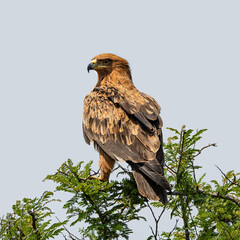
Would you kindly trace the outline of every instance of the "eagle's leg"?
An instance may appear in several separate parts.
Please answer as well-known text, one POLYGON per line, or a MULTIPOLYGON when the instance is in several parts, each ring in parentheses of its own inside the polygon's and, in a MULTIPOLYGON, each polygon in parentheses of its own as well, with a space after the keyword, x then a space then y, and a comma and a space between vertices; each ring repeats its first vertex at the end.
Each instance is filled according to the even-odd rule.
POLYGON ((99 162, 100 170, 101 170, 99 179, 103 181, 108 181, 110 175, 114 166, 115 162, 113 159, 112 159, 107 155, 103 152, 101 150, 99 157, 99 162))
POLYGON ((100 173, 100 177, 96 177, 92 176, 90 177, 93 178, 98 179, 102 181, 108 181, 110 175, 114 166, 115 162, 114 160, 107 155, 101 150, 99 152, 99 159, 100 173))

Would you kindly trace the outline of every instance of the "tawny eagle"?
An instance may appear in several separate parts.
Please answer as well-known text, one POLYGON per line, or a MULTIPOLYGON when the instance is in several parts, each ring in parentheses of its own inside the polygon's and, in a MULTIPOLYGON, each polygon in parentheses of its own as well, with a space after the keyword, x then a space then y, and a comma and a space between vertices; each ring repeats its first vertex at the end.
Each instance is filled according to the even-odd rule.
POLYGON ((137 90, 133 83, 130 68, 128 62, 124 59, 111 53, 106 53, 98 55, 92 59, 86 70, 95 70, 98 75, 98 79, 97 83, 91 92, 84 98, 83 123, 83 131, 85 140, 89 145, 92 141, 99 152, 100 180, 107 181, 116 161, 120 161, 127 162, 131 167, 140 194, 150 199, 157 201, 159 200, 165 204, 167 203, 167 194, 166 190, 172 189, 163 174, 164 156, 162 145, 162 121, 160 117, 160 105, 150 96, 137 90))

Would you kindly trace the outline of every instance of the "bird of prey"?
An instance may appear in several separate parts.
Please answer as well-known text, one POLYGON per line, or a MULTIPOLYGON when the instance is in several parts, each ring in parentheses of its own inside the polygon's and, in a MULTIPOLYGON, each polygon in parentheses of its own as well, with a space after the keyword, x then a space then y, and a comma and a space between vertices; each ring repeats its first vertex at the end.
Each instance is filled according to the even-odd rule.
POLYGON ((116 161, 120 161, 127 162, 131 167, 138 189, 139 193, 143 196, 156 201, 160 200, 163 204, 167 204, 167 194, 166 190, 172 190, 163 173, 164 159, 164 155, 162 145, 162 120, 159 115, 160 113, 160 105, 150 96, 137 90, 133 83, 130 68, 128 62, 124 59, 116 55, 108 53, 106 53, 95 56, 87 67, 87 71, 94 70, 98 73, 98 80, 93 90, 84 98, 83 121, 83 131, 85 140, 88 144, 93 143, 99 153, 100 176, 99 179, 103 181, 107 181, 116 161))

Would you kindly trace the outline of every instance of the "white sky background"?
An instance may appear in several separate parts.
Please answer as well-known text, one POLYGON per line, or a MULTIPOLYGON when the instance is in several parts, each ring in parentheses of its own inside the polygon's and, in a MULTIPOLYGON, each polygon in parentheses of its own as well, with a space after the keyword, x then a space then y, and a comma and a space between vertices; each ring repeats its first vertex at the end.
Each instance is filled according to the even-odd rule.
MULTIPOLYGON (((45 1, 28 1, 0 1, 0 8, 0 172, 1 193, 0 204, 0 215, 5 214, 17 200, 27 197, 39 197, 44 190, 52 190, 55 185, 49 182, 41 182, 47 174, 52 174, 67 158, 71 158, 74 162, 94 160, 97 170, 98 153, 84 143, 81 126, 82 110, 84 97, 95 85, 98 76, 92 71, 89 75, 86 69, 91 58, 100 53, 111 52, 125 58, 130 62, 134 83, 138 89, 154 97, 161 104, 164 124, 164 140, 170 135, 166 127, 180 128, 184 123, 189 128, 196 129, 209 128, 201 144, 217 142, 218 148, 207 149, 199 160, 207 174, 206 180, 215 178, 220 179, 220 173, 214 165, 217 164, 225 172, 232 169, 240 172, 239 151, 240 119, 239 110, 240 96, 239 92, 240 68, 240 1, 234 1, 112 1, 45 1)), ((131 239, 144 239, 150 235, 149 222, 135 222, 131 239)), ((168 220, 168 214, 161 224, 161 230, 171 229, 175 222, 168 220)), ((63 218, 64 214, 56 207, 57 215, 63 218)))

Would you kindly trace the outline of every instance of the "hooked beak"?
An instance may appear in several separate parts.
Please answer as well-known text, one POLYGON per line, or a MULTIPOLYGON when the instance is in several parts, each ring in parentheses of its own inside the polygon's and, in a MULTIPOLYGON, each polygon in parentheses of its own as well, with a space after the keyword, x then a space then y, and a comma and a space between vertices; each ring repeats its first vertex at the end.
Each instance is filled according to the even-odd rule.
POLYGON ((88 66, 87 69, 88 73, 90 70, 94 70, 96 62, 95 58, 94 60, 91 61, 88 66))

